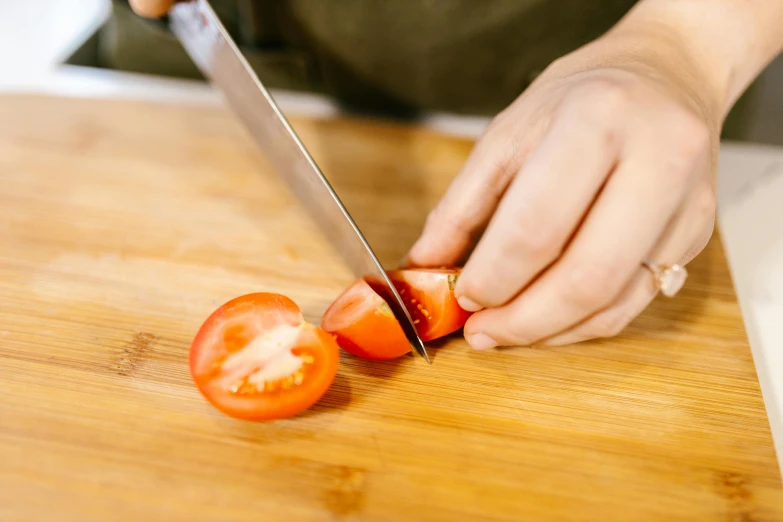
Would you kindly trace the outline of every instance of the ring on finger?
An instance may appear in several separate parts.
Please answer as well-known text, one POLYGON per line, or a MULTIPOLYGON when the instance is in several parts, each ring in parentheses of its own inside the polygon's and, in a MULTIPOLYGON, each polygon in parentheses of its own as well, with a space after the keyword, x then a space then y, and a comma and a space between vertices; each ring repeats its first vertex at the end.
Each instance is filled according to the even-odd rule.
POLYGON ((681 289, 684 285, 688 276, 688 272, 684 266, 678 264, 666 265, 660 265, 644 259, 641 264, 652 273, 656 287, 665 297, 674 297, 681 289))

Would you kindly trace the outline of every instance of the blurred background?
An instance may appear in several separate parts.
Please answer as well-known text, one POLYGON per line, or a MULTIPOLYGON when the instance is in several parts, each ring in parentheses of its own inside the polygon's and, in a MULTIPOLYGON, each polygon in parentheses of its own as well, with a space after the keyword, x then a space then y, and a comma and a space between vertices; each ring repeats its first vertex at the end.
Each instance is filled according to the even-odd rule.
MULTIPOLYGON (((0 0, 0 90, 17 88, 43 90, 58 85, 59 92, 70 86, 76 90, 86 82, 90 82, 93 96, 97 90, 112 91, 143 90, 156 97, 166 96, 167 87, 175 86, 177 94, 189 87, 160 79, 186 79, 200 81, 200 75, 168 32, 163 22, 143 20, 130 13, 126 0, 0 0)), ((724 137, 731 140, 783 145, 783 57, 778 57, 749 89, 727 121, 724 137)), ((272 83, 296 91, 297 87, 292 69, 300 66, 295 60, 274 55, 263 64, 265 76, 272 83)), ((489 113, 484 110, 479 121, 480 126, 489 113)), ((190 95, 203 96, 203 92, 190 90, 190 95)), ((399 114, 403 108, 391 105, 399 114)), ((246 9, 252 9, 252 2, 248 0, 246 9)), ((243 3, 237 2, 241 11, 243 3)))

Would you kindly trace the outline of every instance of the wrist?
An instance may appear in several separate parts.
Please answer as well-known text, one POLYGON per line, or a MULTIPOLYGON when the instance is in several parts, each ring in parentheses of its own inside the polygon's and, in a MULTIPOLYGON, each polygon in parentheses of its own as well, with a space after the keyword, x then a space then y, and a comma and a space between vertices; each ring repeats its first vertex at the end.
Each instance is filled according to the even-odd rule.
POLYGON ((751 2, 740 0, 642 0, 607 36, 629 37, 647 41, 648 53, 656 56, 657 66, 666 69, 710 107, 710 112, 722 123, 736 101, 764 68, 783 48, 783 3, 779 0, 755 0, 751 2))
POLYGON ((677 28, 659 21, 638 17, 625 20, 606 35, 605 46, 614 48, 616 53, 627 56, 628 67, 657 81, 702 115, 711 125, 720 128, 732 104, 729 97, 731 72, 725 63, 710 56, 705 56, 696 49, 691 39, 677 28))
POLYGON ((725 84, 717 76, 701 63, 682 45, 679 34, 667 28, 652 24, 623 21, 601 38, 553 63, 548 74, 541 76, 567 77, 599 69, 612 69, 624 71, 647 78, 658 85, 670 95, 675 97, 701 117, 715 132, 719 132, 724 116, 724 109, 726 105, 725 84))

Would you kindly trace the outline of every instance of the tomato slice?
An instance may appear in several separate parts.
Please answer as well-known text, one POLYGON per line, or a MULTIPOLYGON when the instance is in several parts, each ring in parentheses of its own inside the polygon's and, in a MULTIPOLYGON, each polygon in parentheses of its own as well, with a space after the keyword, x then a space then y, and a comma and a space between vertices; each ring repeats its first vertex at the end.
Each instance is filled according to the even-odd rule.
POLYGON ((336 374, 339 357, 339 347, 331 335, 305 321, 298 306, 286 296, 269 293, 253 293, 236 298, 219 307, 202 325, 192 344, 190 352, 190 372, 199 390, 210 403, 225 414, 241 419, 260 421, 284 418, 294 415, 312 406, 322 397, 331 385, 336 374))
POLYGON ((462 328, 471 314, 460 307, 454 294, 454 290, 461 268, 441 268, 437 269, 417 268, 415 269, 404 269, 387 272, 389 277, 400 294, 413 320, 418 333, 421 339, 426 342, 448 335, 462 328))
POLYGON ((386 360, 396 358, 410 351, 411 347, 402 329, 385 300, 374 291, 366 281, 359 279, 332 303, 325 313, 321 323, 322 328, 336 336, 338 345, 346 351, 359 357, 374 360, 386 360))
MULTIPOLYGON (((365 280, 358 280, 337 298, 324 314, 321 325, 323 329, 335 335, 341 348, 354 355, 372 360, 384 360, 396 358, 409 352, 411 348, 400 325, 385 300, 373 290, 365 280)), ((429 341, 449 334, 461 328, 471 314, 459 307, 453 292, 455 283, 460 272, 459 268, 439 269, 407 269, 391 271, 387 273, 401 296, 423 341, 429 341)))

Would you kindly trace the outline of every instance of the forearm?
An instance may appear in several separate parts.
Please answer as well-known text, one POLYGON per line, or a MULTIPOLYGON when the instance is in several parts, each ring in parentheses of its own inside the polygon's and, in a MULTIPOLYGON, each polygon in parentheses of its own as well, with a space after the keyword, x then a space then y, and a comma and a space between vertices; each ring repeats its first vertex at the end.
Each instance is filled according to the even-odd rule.
POLYGON ((703 89, 699 94, 708 106, 712 106, 715 117, 722 120, 740 96, 773 58, 783 50, 783 0, 642 0, 613 31, 618 34, 638 32, 646 32, 652 41, 659 39, 666 51, 662 55, 672 55, 674 48, 687 55, 684 59, 668 59, 682 69, 690 67, 691 71, 682 71, 694 88, 703 89))

